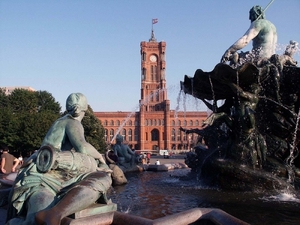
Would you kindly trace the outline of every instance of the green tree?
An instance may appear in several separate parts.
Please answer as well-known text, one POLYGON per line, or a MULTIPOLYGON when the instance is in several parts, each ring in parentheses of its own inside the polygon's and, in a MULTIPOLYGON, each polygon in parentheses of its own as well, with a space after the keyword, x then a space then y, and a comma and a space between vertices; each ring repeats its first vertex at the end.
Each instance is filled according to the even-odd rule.
MULTIPOLYGON (((42 142, 47 132, 55 120, 62 116, 61 111, 61 107, 59 103, 55 101, 54 97, 49 93, 45 91, 35 91, 35 92, 23 89, 16 89, 9 95, 5 95, 4 91, 0 88, 0 139, 2 143, 8 145, 13 153, 16 152, 26 154, 26 152, 32 152, 37 149, 39 149, 42 142)), ((84 127, 86 140, 93 145, 96 149, 102 153, 104 153, 106 146, 104 139, 104 129, 99 120, 94 115, 93 111, 90 106, 89 106, 82 123, 84 127)))
POLYGON ((31 152, 36 149, 38 149, 46 133, 54 121, 61 116, 60 112, 61 108, 58 102, 55 102, 55 100, 51 94, 45 91, 39 91, 35 92, 23 89, 15 89, 11 94, 7 96, 0 92, 0 102, 1 106, 0 117, 0 139, 4 144, 8 145, 13 152, 22 152, 26 151, 31 152))
POLYGON ((37 96, 38 104, 38 111, 41 112, 51 112, 56 114, 61 112, 61 107, 59 103, 55 101, 54 97, 49 93, 45 91, 39 91, 35 92, 36 96, 37 96))
POLYGON ((18 114, 14 113, 11 107, 7 106, 9 107, 1 107, 0 114, 0 138, 1 142, 9 146, 10 147, 12 147, 14 142, 19 139, 18 131, 19 131, 20 122, 21 122, 18 118, 18 114))
POLYGON ((106 144, 104 139, 104 135, 105 133, 104 128, 101 123, 99 119, 95 116, 93 111, 91 107, 89 105, 87 110, 82 122, 84 129, 84 130, 86 141, 93 145, 100 153, 104 153, 106 150, 107 145, 106 144))
POLYGON ((12 108, 14 113, 21 113, 28 112, 33 113, 37 111, 38 104, 38 100, 35 92, 23 89, 15 89, 8 97, 10 107, 12 108))
POLYGON ((6 95, 5 96, 5 92, 4 89, 0 88, 0 105, 1 109, 2 109, 7 107, 9 103, 8 104, 8 99, 6 95))

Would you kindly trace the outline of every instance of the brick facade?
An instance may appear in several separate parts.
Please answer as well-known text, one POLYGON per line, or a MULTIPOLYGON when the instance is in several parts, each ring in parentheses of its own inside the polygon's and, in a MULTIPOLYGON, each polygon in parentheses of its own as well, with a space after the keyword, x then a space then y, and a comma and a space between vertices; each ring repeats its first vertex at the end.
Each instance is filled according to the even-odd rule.
POLYGON ((180 126, 187 129, 201 128, 201 124, 207 117, 207 112, 177 112, 170 109, 170 102, 167 97, 166 80, 165 74, 166 66, 165 56, 166 50, 166 42, 157 42, 152 31, 152 36, 148 43, 144 41, 140 43, 141 61, 141 95, 139 103, 140 107, 138 112, 95 112, 95 116, 101 121, 105 129, 105 142, 114 144, 116 134, 119 133, 124 137, 126 143, 132 148, 136 150, 157 150, 161 149, 174 150, 186 150, 190 149, 197 143, 198 134, 191 134, 187 135, 179 130, 180 126))

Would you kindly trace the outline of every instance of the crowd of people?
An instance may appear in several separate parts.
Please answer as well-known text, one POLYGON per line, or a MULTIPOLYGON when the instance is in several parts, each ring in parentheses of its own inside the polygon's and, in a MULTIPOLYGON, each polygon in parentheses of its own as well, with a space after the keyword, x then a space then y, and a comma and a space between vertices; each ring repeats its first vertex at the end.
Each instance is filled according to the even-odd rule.
POLYGON ((148 151, 148 153, 143 153, 140 155, 141 161, 142 159, 142 164, 150 164, 151 155, 148 151))

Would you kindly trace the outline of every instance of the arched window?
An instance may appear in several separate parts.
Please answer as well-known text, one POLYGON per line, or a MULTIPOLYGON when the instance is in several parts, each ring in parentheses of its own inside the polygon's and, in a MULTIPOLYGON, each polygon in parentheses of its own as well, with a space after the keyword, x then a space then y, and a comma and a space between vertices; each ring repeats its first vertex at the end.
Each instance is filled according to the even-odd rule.
POLYGON ((104 122, 104 126, 107 126, 108 125, 108 121, 106 119, 104 122))
POLYGON ((105 136, 104 136, 106 143, 108 140, 108 131, 109 130, 105 129, 105 136))
POLYGON ((195 122, 195 126, 199 126, 199 121, 197 119, 195 122))
POLYGON ((157 66, 155 65, 151 65, 151 80, 154 81, 157 79, 157 66))
POLYGON ((158 141, 159 137, 159 133, 157 129, 155 129, 151 131, 151 141, 158 141))
POLYGON ((175 129, 172 129, 172 132, 171 137, 172 141, 175 141, 175 138, 176 134, 175 129))
POLYGON ((112 126, 114 126, 114 121, 112 119, 110 122, 111 127, 112 126))
POLYGON ((175 126, 175 122, 176 121, 172 120, 172 126, 175 126))
POLYGON ((110 131, 110 138, 109 138, 110 140, 111 142, 114 136, 114 130, 112 128, 110 131))
POLYGON ((183 141, 186 141, 187 140, 187 136, 186 132, 182 132, 183 134, 183 141))
POLYGON ((132 141, 132 129, 129 129, 128 132, 128 141, 132 141))
POLYGON ((193 122, 194 121, 190 120, 190 124, 188 125, 193 126, 193 122))
POLYGON ((120 121, 118 119, 116 122, 117 127, 118 126, 120 126, 120 121))
POLYGON ((145 80, 146 69, 144 67, 142 70, 141 79, 144 80, 145 80))
POLYGON ((126 140, 126 130, 124 129, 123 128, 122 133, 123 139, 126 140))
POLYGON ((181 132, 178 128, 177 133, 177 141, 180 141, 181 139, 180 140, 181 132))
POLYGON ((154 96, 153 91, 151 91, 150 94, 150 101, 153 102, 154 100, 153 101, 154 97, 153 94, 154 96))
POLYGON ((187 122, 188 121, 184 120, 184 126, 187 126, 187 122))
POLYGON ((138 130, 136 129, 134 129, 134 141, 137 141, 139 138, 138 130))

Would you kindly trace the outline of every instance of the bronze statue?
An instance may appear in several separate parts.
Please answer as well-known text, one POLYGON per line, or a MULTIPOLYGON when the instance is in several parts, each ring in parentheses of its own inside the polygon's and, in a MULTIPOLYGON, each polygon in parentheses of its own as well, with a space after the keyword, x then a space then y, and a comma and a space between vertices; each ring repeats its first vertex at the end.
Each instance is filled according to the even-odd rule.
POLYGON ((242 58, 247 59, 245 60, 250 61, 249 59, 257 61, 259 59, 261 60, 265 58, 268 59, 274 54, 275 54, 275 50, 277 42, 277 33, 275 25, 265 18, 264 10, 259 6, 253 6, 249 12, 249 17, 251 24, 245 34, 226 50, 224 54, 221 59, 221 62, 225 62, 231 60, 234 65, 242 62, 238 61, 242 58), (250 43, 251 39, 253 47, 251 51, 252 52, 242 53, 240 57, 237 51, 242 49, 250 43))
POLYGON ((86 208, 96 202, 107 203, 106 192, 112 185, 111 171, 106 164, 101 154, 90 144, 84 139, 84 131, 81 121, 84 116, 88 106, 86 97, 80 93, 73 93, 67 98, 66 107, 68 114, 55 121, 49 130, 44 139, 40 149, 29 158, 23 165, 16 179, 10 194, 7 224, 11 225, 16 224, 40 224, 55 225, 60 224, 64 218, 76 212, 86 208))
POLYGON ((116 137, 116 144, 113 146, 114 154, 118 159, 118 165, 119 165, 126 168, 130 168, 134 166, 135 165, 136 157, 134 152, 130 149, 128 145, 123 144, 123 136, 119 134, 116 137))
MULTIPOLYGON (((300 81, 300 71, 296 61, 292 57, 298 49, 298 42, 290 41, 283 56, 275 54, 274 42, 277 38, 276 30, 271 23, 264 20, 263 12, 260 7, 253 7, 250 12, 251 25, 245 36, 240 39, 226 51, 222 58, 222 63, 218 63, 212 71, 206 72, 198 68, 193 77, 185 76, 181 86, 183 91, 203 101, 213 112, 204 122, 205 126, 198 130, 194 129, 196 133, 214 137, 220 130, 218 125, 225 123, 230 131, 226 139, 217 148, 213 145, 208 145, 208 151, 195 147, 195 153, 189 155, 190 167, 195 171, 201 171, 201 176, 214 185, 219 185, 223 188, 245 190, 270 189, 280 189, 288 187, 299 186, 300 182, 300 169, 299 146, 300 138, 299 119, 300 93, 299 89, 300 81), (244 61, 240 60, 228 65, 225 62, 236 54, 254 34, 258 35, 253 39, 255 54, 244 61), (219 100, 225 101, 223 105, 217 106, 219 100), (213 101, 212 105, 208 101, 213 101)), ((220 142, 220 137, 216 138, 212 143, 220 142)))
POLYGON ((298 47, 298 42, 291 40, 289 44, 288 44, 284 53, 284 54, 279 56, 280 66, 280 70, 284 69, 283 68, 283 66, 297 66, 298 62, 293 59, 293 55, 297 52, 299 48, 298 47))

